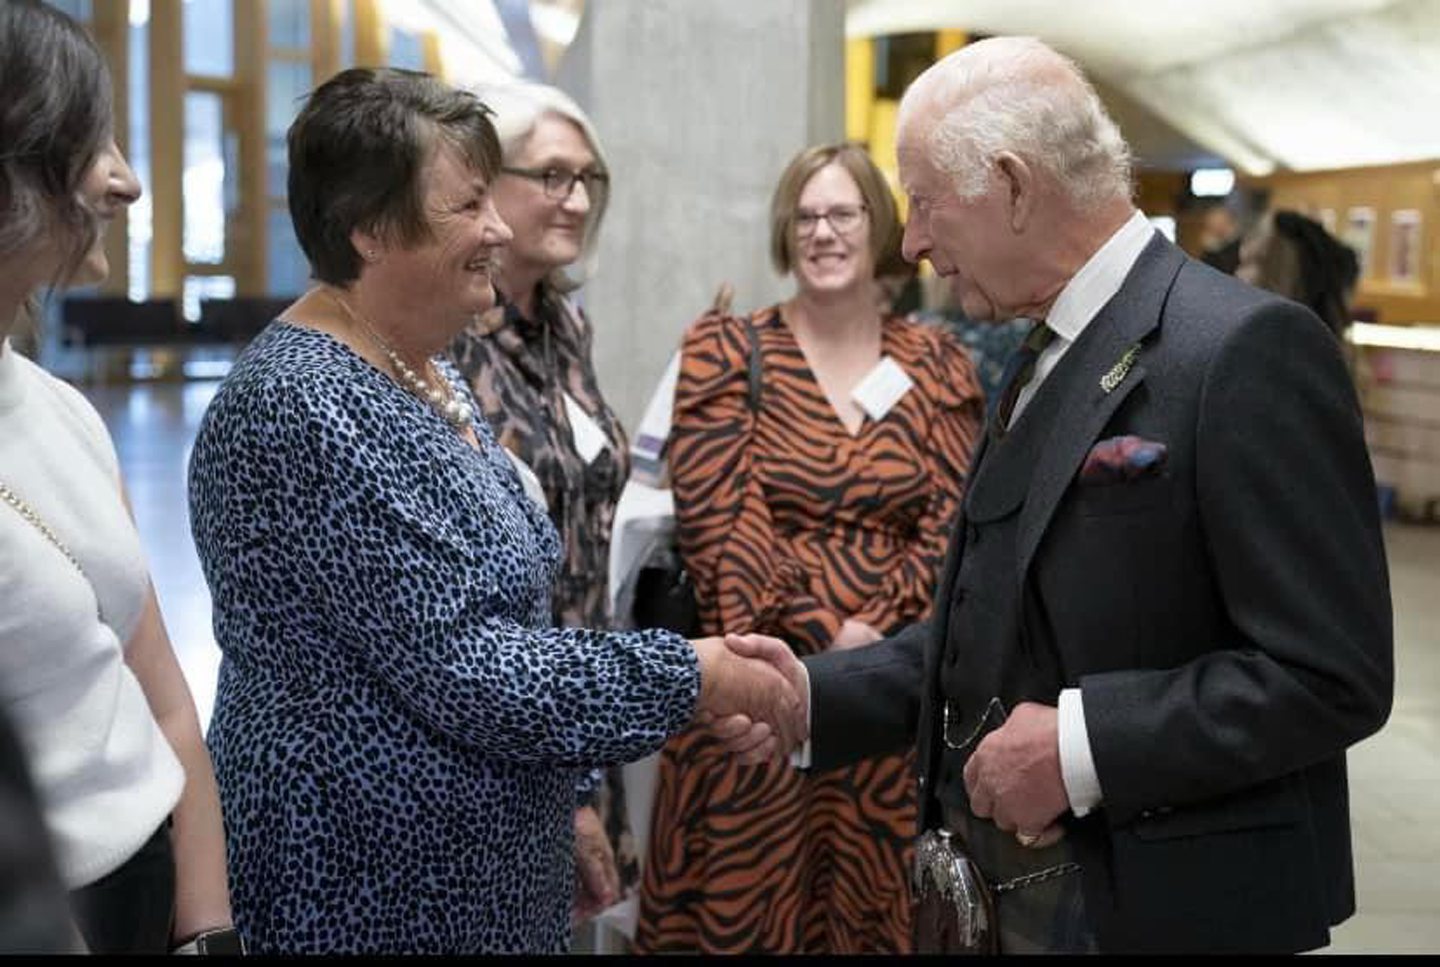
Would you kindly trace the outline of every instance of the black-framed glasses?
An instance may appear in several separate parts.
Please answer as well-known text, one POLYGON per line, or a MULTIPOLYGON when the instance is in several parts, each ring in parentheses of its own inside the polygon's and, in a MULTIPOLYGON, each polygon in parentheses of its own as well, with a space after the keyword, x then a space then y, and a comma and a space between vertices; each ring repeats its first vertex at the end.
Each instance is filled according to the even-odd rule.
POLYGON ((838 206, 822 211, 796 210, 793 217, 793 222, 797 238, 807 239, 814 234, 821 219, 827 221, 833 231, 838 235, 848 235, 859 228, 868 209, 864 204, 856 206, 838 206))
POLYGON ((556 167, 543 168, 526 168, 503 166, 501 172, 539 182, 546 197, 556 201, 564 201, 570 198, 576 183, 583 183, 588 197, 593 200, 608 189, 609 177, 604 171, 589 169, 578 172, 556 167))

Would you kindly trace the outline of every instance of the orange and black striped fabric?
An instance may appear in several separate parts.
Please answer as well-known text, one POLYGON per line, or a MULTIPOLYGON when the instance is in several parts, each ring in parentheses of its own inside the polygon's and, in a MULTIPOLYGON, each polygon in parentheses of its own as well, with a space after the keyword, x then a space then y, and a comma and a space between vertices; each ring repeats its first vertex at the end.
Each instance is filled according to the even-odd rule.
MULTIPOLYGON (((878 421, 867 418, 853 437, 841 423, 776 307, 752 316, 762 350, 764 380, 760 411, 752 413, 747 398, 748 334, 742 320, 709 313, 686 334, 669 453, 682 555, 694 581, 707 632, 759 630, 786 639, 800 655, 824 650, 848 616, 890 633, 926 616, 983 417, 983 397, 968 355, 957 341, 937 328, 894 318, 885 322, 881 350, 901 365, 915 386, 878 421)), ((642 952, 904 952, 910 950, 908 868, 916 816, 912 753, 863 761, 852 767, 812 775, 783 765, 739 766, 700 731, 676 736, 664 749, 642 884, 635 948, 642 952)))

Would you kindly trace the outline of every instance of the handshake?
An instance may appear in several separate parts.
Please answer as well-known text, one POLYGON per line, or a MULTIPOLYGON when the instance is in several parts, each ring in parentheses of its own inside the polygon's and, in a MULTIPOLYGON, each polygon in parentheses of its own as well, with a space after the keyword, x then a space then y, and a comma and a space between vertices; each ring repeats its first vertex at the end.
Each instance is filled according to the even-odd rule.
POLYGON ((695 722, 704 726, 721 741, 728 752, 750 765, 786 756, 808 738, 809 696, 808 676, 801 662, 784 641, 761 635, 730 635, 695 640, 693 644, 700 662, 701 688, 695 722))

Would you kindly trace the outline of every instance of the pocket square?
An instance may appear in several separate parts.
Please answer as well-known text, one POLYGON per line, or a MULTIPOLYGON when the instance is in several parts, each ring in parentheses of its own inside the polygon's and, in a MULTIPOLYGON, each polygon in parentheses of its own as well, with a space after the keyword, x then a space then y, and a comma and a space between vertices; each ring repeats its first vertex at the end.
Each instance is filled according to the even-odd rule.
POLYGON ((1108 438, 1094 445, 1087 454, 1079 474, 1081 484, 1100 484, 1126 481, 1160 474, 1165 467, 1167 452, 1166 444, 1131 435, 1108 438))

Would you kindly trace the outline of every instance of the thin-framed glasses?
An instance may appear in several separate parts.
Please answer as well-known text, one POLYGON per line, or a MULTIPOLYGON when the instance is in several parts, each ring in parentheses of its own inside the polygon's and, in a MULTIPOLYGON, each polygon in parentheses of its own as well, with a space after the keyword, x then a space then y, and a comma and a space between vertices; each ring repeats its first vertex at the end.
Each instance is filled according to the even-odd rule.
POLYGON ((868 209, 864 204, 856 206, 837 206, 824 211, 796 210, 793 219, 796 236, 801 239, 806 239, 813 235, 821 219, 827 221, 833 231, 838 235, 848 235, 859 228, 868 209))
POLYGON ((543 168, 526 168, 503 166, 501 172, 539 182, 546 197, 556 201, 564 201, 570 198, 576 183, 583 182, 587 196, 592 199, 608 190, 609 176, 605 172, 594 169, 588 169, 578 172, 555 167, 543 168))

